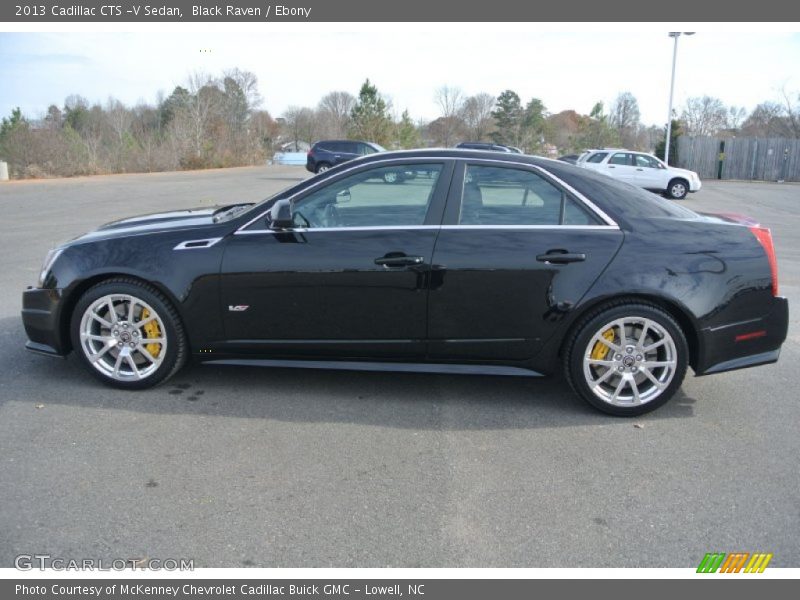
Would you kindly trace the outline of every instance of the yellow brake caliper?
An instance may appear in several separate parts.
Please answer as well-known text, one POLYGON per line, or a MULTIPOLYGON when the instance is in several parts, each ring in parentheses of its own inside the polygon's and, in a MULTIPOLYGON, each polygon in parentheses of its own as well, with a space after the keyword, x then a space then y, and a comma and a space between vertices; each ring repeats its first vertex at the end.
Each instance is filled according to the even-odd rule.
MULTIPOLYGON (((610 347, 599 340, 593 347, 591 354, 591 358, 595 360, 604 360, 610 351, 610 347)), ((613 342, 615 335, 613 328, 609 328, 601 334, 604 339, 610 342, 613 342)))
MULTIPOLYGON (((153 320, 143 326, 145 338, 161 338, 161 330, 157 321, 153 320)), ((157 358, 161 350, 161 343, 150 343, 145 346, 148 352, 155 358, 157 358)), ((144 320, 150 316, 150 312, 147 308, 143 308, 141 313, 140 320, 144 320)))

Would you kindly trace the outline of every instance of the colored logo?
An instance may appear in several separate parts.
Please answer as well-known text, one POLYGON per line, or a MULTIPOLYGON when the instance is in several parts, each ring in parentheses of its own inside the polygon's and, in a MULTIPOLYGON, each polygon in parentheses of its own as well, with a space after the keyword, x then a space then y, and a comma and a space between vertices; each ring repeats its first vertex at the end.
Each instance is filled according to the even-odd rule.
POLYGON ((707 553, 702 560, 697 569, 696 573, 737 573, 741 572, 746 573, 763 573, 766 568, 773 557, 773 553, 707 553))

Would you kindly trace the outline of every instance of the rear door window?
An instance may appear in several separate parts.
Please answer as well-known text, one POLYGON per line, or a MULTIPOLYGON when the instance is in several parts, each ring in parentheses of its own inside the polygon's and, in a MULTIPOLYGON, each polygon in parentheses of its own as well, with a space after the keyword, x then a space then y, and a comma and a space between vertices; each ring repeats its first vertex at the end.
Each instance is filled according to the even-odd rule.
POLYGON ((459 221, 460 225, 500 225, 504 226, 525 225, 553 226, 562 225, 600 225, 598 218, 571 196, 540 175, 528 170, 505 167, 492 167, 480 165, 467 165, 459 221))
POLYGON ((586 160, 586 162, 593 163, 599 163, 603 161, 608 154, 604 152, 600 152, 590 155, 586 160))
POLYGON ((611 157, 607 163, 613 165, 627 166, 631 166, 630 154, 626 153, 614 153, 611 157))

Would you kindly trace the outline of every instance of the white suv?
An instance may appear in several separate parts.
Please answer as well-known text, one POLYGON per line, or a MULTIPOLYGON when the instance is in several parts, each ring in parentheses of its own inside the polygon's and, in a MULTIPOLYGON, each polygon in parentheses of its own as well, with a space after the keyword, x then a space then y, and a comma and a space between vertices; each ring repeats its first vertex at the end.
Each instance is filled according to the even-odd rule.
POLYGON ((581 167, 597 171, 648 190, 664 193, 670 198, 678 200, 685 198, 688 193, 698 191, 702 184, 696 172, 668 166, 654 155, 623 149, 598 149, 585 151, 577 160, 576 164, 581 167))

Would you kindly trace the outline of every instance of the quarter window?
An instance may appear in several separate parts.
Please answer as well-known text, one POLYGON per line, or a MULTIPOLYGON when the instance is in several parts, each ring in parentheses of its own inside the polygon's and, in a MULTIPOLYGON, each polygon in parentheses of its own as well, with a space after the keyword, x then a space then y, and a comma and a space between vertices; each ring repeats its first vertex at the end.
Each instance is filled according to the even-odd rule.
POLYGON ((568 194, 538 174, 523 169, 469 165, 465 178, 459 224, 470 225, 593 225, 600 223, 597 218, 568 194))
POLYGON ((312 192, 294 203, 293 208, 295 227, 302 228, 383 227, 398 227, 423 225, 443 164, 406 164, 374 168, 345 177, 312 192))

